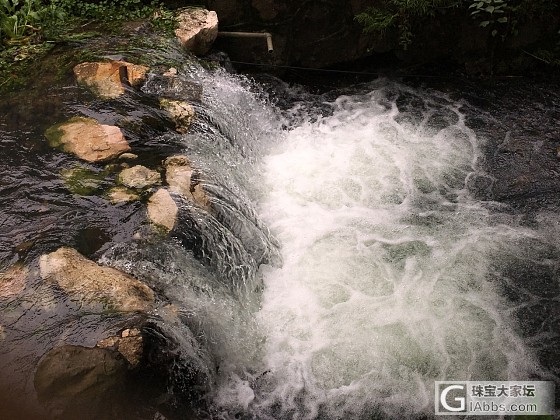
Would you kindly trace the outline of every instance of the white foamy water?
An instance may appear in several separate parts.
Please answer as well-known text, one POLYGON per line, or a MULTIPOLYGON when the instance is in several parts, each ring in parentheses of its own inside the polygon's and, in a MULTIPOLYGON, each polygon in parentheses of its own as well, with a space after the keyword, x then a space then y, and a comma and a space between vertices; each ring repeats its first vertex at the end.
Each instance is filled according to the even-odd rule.
POLYGON ((490 212, 470 196, 464 184, 477 169, 480 141, 465 124, 460 105, 442 96, 421 96, 403 87, 378 88, 365 95, 339 97, 333 105, 333 115, 306 120, 286 133, 279 145, 264 161, 266 194, 261 205, 261 214, 282 245, 283 267, 266 269, 263 303, 257 318, 266 339, 263 352, 263 374, 250 383, 235 377, 231 384, 237 391, 221 391, 219 403, 234 406, 259 419, 410 418, 433 413, 433 380, 500 380, 525 378, 536 366, 513 330, 507 315, 508 307, 487 274, 491 263, 509 243, 532 232, 490 222, 490 212), (405 98, 405 113, 396 97, 405 98))

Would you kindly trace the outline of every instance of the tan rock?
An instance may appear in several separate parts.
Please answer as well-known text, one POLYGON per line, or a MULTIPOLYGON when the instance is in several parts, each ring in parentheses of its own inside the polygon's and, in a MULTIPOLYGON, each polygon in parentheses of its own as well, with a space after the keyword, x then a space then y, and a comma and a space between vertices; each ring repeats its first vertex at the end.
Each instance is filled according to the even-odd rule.
POLYGON ((45 135, 52 147, 60 147, 63 151, 74 154, 80 158, 89 162, 96 162, 110 159, 116 157, 122 153, 131 149, 119 128, 115 126, 104 125, 92 118, 78 117, 74 117, 64 123, 53 126, 46 130, 45 135))
POLYGON ((118 186, 113 188, 109 191, 108 196, 111 202, 115 204, 134 201, 139 200, 139 195, 131 191, 125 187, 120 187, 118 186))
POLYGON ((87 62, 79 64, 74 67, 74 73, 78 82, 87 86, 95 93, 99 96, 106 99, 113 99, 123 94, 125 90, 123 82, 126 79, 133 86, 140 85, 144 80, 149 67, 134 64, 123 61, 111 61, 109 62, 87 62))
POLYGON ((178 207, 167 190, 163 188, 161 188, 149 198, 147 209, 148 217, 151 222, 167 231, 171 231, 175 225, 178 211, 178 207))
POLYGON ((83 256, 73 249, 63 247, 52 253, 40 256, 40 275, 44 281, 55 283, 73 298, 83 305, 101 305, 104 310, 113 310, 126 312, 135 311, 145 311, 150 309, 155 301, 154 292, 147 286, 131 276, 112 268, 101 266, 83 256))
POLYGON ((130 188, 141 189, 161 183, 161 177, 159 173, 144 166, 140 165, 136 165, 132 167, 125 169, 120 173, 118 177, 118 181, 122 184, 130 188))
POLYGON ((118 159, 129 160, 134 160, 138 158, 138 155, 137 155, 133 153, 124 153, 118 157, 120 158, 118 159))
POLYGON ((175 123, 176 127, 176 131, 180 133, 186 133, 188 129, 194 120, 195 116, 195 112, 193 106, 188 103, 184 101, 166 99, 162 98, 160 101, 160 106, 169 113, 171 117, 175 123))
POLYGON ((24 265, 20 264, 14 264, 5 271, 0 274, 0 297, 10 297, 18 295, 23 291, 25 287, 26 281, 29 271, 24 265))
POLYGON ((217 36, 218 32, 218 18, 216 12, 200 8, 185 9, 177 16, 178 28, 174 31, 182 45, 187 49, 195 54, 200 55, 207 53, 211 47, 217 36))
POLYGON ((114 349, 120 353, 129 363, 130 367, 135 367, 140 363, 143 353, 143 339, 140 334, 140 330, 136 328, 126 329, 122 332, 120 337, 118 336, 111 337, 101 340, 97 343, 97 347, 114 349))
POLYGON ((168 158, 163 162, 166 169, 166 181, 169 186, 169 190, 182 196, 186 199, 196 203, 208 211, 210 208, 210 201, 208 196, 200 183, 193 182, 192 178, 193 172, 189 159, 183 155, 176 155, 168 158))

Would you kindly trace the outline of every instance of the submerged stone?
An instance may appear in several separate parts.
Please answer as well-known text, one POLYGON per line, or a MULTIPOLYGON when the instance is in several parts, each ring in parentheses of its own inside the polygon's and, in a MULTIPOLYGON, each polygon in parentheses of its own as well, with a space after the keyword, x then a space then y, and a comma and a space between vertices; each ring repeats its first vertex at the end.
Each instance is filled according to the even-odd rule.
POLYGON ((46 405, 52 413, 62 414, 65 419, 67 410, 76 412, 81 408, 94 407, 107 398, 111 397, 112 392, 123 383, 127 369, 125 360, 113 351, 101 348, 91 348, 73 345, 65 345, 55 348, 48 352, 39 362, 34 379, 34 385, 39 401, 46 405))
POLYGON ((186 199, 198 204, 198 205, 207 210, 210 210, 210 201, 208 196, 199 182, 193 179, 194 170, 191 166, 189 159, 183 155, 176 155, 168 158, 163 162, 166 169, 166 180, 171 192, 177 193, 186 199))
POLYGON ((63 247, 49 254, 45 254, 40 257, 40 274, 43 280, 49 282, 57 284, 73 299, 84 305, 94 306, 101 305, 104 310, 110 310, 126 312, 135 311, 145 311, 151 309, 155 299, 153 291, 143 283, 131 276, 113 268, 101 266, 83 256, 74 249, 63 247))
POLYGON ((45 135, 52 147, 58 147, 66 152, 75 154, 78 157, 89 162, 95 162, 107 160, 118 156, 122 153, 130 150, 130 146, 124 137, 119 127, 100 124, 97 120, 91 118, 81 117, 74 117, 66 122, 53 126, 46 130, 45 135))
POLYGON ((147 209, 148 217, 152 223, 168 232, 173 230, 177 218, 178 208, 172 197, 166 189, 161 188, 149 198, 147 209))
POLYGON ((176 127, 176 131, 180 133, 186 133, 194 120, 195 116, 195 112, 193 106, 188 103, 184 101, 177 100, 173 100, 162 98, 160 101, 160 106, 169 113, 174 122, 176 127))
POLYGON ((130 188, 141 189, 161 183, 161 177, 159 173, 144 166, 140 165, 136 165, 132 167, 125 169, 120 173, 118 177, 118 181, 122 184, 130 188))
POLYGON ((187 49, 195 54, 200 55, 207 53, 211 47, 217 36, 218 32, 218 18, 216 12, 200 8, 190 8, 184 10, 177 16, 178 28, 174 31, 182 45, 187 49))
POLYGON ((135 201, 140 199, 139 195, 125 187, 117 186, 109 190, 108 196, 110 200, 113 204, 135 201))
POLYGON ((0 273, 0 298, 6 297, 10 297, 18 295, 23 291, 25 287, 26 281, 29 271, 23 264, 16 263, 4 271, 0 273))
POLYGON ((72 193, 85 196, 94 194, 102 188, 104 184, 104 176, 86 168, 80 167, 74 167, 76 168, 64 169, 60 172, 63 178, 66 186, 72 193))
POLYGON ((111 61, 109 62, 87 62, 79 64, 74 67, 74 73, 78 82, 85 85, 101 98, 110 99, 116 98, 124 93, 125 89, 123 81, 127 81, 131 86, 136 86, 142 83, 145 79, 148 67, 134 64, 123 61, 111 61))

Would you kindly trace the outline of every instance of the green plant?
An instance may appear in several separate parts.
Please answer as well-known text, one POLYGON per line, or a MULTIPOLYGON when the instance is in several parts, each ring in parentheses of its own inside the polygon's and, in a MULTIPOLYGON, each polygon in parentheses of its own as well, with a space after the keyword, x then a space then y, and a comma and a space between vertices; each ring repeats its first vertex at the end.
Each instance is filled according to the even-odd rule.
POLYGON ((433 17, 438 13, 450 8, 460 7, 462 4, 462 0, 385 0, 377 5, 370 7, 365 11, 356 15, 355 19, 362 24, 365 32, 376 33, 382 35, 388 30, 394 28, 398 30, 399 43, 402 48, 406 50, 413 40, 413 27, 421 22, 424 18, 433 17))
POLYGON ((508 4, 503 0, 477 0, 469 6, 469 9, 474 9, 470 12, 473 19, 480 20, 479 25, 481 27, 488 27, 492 28, 491 34, 493 38, 500 32, 499 27, 501 30, 503 38, 507 35, 507 27, 502 28, 501 25, 507 24, 509 20, 505 14, 508 10, 508 4))

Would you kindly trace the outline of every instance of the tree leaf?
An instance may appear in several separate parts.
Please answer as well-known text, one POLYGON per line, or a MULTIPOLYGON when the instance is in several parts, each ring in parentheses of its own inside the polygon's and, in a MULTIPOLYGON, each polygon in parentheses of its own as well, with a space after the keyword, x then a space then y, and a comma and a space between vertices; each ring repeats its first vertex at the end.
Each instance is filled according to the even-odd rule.
POLYGON ((500 23, 507 23, 508 19, 507 17, 500 17, 502 18, 498 18, 497 21, 500 23))
POLYGON ((495 9, 495 7, 491 5, 487 6, 484 10, 485 10, 490 13, 493 13, 495 9))
POLYGON ((494 37, 497 35, 498 32, 495 28, 491 33, 493 38, 494 37))
POLYGON ((485 27, 489 25, 490 23, 490 21, 484 21, 480 22, 479 26, 481 27, 485 27))

